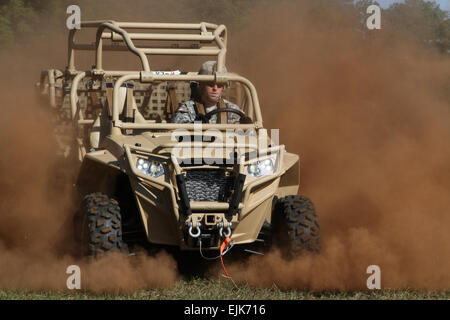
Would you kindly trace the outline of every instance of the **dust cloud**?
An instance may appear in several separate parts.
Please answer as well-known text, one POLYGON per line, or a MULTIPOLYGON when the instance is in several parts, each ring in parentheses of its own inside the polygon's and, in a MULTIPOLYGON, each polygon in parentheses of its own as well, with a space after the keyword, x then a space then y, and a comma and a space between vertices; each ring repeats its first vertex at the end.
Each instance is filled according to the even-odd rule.
POLYGON ((244 267, 234 265, 229 271, 235 280, 268 287, 276 283, 277 287, 317 290, 353 290, 366 289, 366 267, 377 264, 381 270, 382 288, 448 289, 450 285, 450 196, 450 103, 448 98, 450 75, 450 60, 396 34, 385 24, 381 30, 367 32, 366 38, 355 28, 354 17, 346 9, 323 5, 285 4, 257 10, 252 18, 252 26, 234 39, 234 45, 245 39, 245 46, 240 46, 238 57, 233 63, 257 85, 266 128, 280 128, 280 142, 286 145, 287 150, 300 155, 300 193, 309 196, 315 203, 321 229, 321 254, 285 262, 277 251, 261 259, 253 259, 244 267))
POLYGON ((39 72, 33 68, 33 72, 21 69, 20 60, 10 59, 11 64, 5 68, 18 67, 21 75, 18 79, 2 79, 1 83, 3 100, 2 109, 0 142, 2 146, 2 156, 0 162, 0 288, 31 290, 67 290, 66 280, 70 275, 65 273, 68 266, 77 265, 81 267, 82 288, 94 292, 124 293, 140 289, 168 287, 178 279, 177 264, 168 254, 162 253, 153 257, 148 257, 142 254, 132 258, 119 255, 105 257, 91 262, 75 258, 70 223, 77 206, 77 200, 69 180, 63 180, 75 172, 76 168, 61 168, 62 163, 56 153, 53 129, 47 109, 38 103, 40 98, 33 92, 32 81, 37 81, 39 72))
MULTIPOLYGON (((0 122, 0 141, 2 148, 2 155, 0 159, 0 289, 39 290, 67 290, 66 281, 70 274, 66 274, 67 266, 77 265, 81 268, 82 289, 98 293, 127 293, 141 289, 169 287, 175 283, 179 277, 175 260, 168 254, 162 252, 151 257, 141 254, 131 258, 118 254, 101 258, 94 261, 76 258, 71 223, 73 215, 78 206, 78 201, 70 181, 64 179, 76 173, 77 166, 67 167, 67 162, 62 162, 61 157, 57 154, 54 127, 50 117, 48 105, 44 103, 34 87, 39 80, 40 71, 49 68, 58 68, 63 70, 66 64, 66 30, 62 28, 50 31, 44 36, 33 37, 21 44, 0 53, 0 62, 2 73, 0 81, 0 95, 2 99, 0 122)), ((81 56, 78 62, 87 64, 87 57, 81 56)))
MULTIPOLYGON (((366 268, 370 265, 380 265, 383 288, 445 289, 450 287, 450 214, 450 137, 448 88, 450 60, 398 36, 393 37, 387 25, 365 37, 355 26, 355 18, 347 9, 331 5, 329 1, 316 1, 325 5, 284 2, 274 5, 258 5, 246 20, 250 24, 244 29, 229 28, 228 68, 249 78, 257 87, 266 128, 280 128, 280 142, 286 145, 288 151, 299 154, 301 161, 301 192, 315 202, 321 228, 322 251, 317 255, 286 262, 276 250, 261 259, 250 259, 245 266, 229 262, 228 271, 234 280, 257 286, 318 290, 357 290, 366 288, 366 268)), ((79 261, 65 251, 71 244, 66 222, 75 209, 69 186, 53 187, 52 175, 58 163, 55 153, 52 126, 45 108, 39 105, 33 89, 41 69, 65 66, 65 30, 61 29, 0 55, 2 71, 0 83, 2 106, 0 121, 0 142, 3 150, 0 159, 0 288, 66 290, 66 267, 75 263, 81 266, 83 281, 89 291, 117 293, 172 285, 179 278, 173 258, 164 253, 153 257, 139 256, 133 259, 117 256, 106 257, 95 262, 79 261)), ((184 21, 182 6, 167 19, 161 19, 162 8, 153 11, 140 0, 134 10, 116 1, 108 11, 98 3, 91 7, 89 19, 109 18, 123 20, 184 21), (103 17, 92 16, 100 8, 103 17)), ((201 21, 190 13, 188 22, 201 21)))

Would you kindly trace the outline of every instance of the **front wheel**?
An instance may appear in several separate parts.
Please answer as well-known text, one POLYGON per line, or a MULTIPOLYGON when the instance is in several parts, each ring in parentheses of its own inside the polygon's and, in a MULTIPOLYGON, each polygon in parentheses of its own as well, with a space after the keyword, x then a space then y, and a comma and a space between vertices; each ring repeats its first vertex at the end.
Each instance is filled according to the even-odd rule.
POLYGON ((275 200, 275 206, 272 214, 273 236, 273 241, 274 245, 279 246, 284 254, 289 257, 296 257, 308 252, 318 252, 320 248, 320 239, 319 226, 316 212, 312 201, 305 196, 292 195, 275 200))
POLYGON ((96 256, 103 253, 114 252, 127 252, 127 247, 122 238, 122 230, 120 208, 117 201, 101 193, 93 193, 84 197, 81 208, 82 212, 81 241, 83 255, 92 256, 96 256))

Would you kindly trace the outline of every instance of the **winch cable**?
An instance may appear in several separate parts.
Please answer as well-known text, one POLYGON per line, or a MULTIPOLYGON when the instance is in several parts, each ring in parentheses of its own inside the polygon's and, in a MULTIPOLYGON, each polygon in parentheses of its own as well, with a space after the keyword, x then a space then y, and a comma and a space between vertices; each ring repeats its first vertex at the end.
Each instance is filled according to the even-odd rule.
POLYGON ((199 241, 200 253, 201 257, 205 259, 206 260, 215 260, 221 258, 222 255, 224 255, 230 251, 234 244, 231 241, 231 244, 227 247, 225 251, 218 256, 214 257, 207 257, 203 254, 202 249, 202 242, 200 237, 199 241))
POLYGON ((228 245, 231 240, 229 237, 226 237, 226 238, 223 242, 220 248, 220 257, 222 266, 226 276, 227 276, 227 278, 231 279, 231 278, 227 272, 223 261, 223 257, 224 253, 223 252, 225 248, 227 248, 228 245))

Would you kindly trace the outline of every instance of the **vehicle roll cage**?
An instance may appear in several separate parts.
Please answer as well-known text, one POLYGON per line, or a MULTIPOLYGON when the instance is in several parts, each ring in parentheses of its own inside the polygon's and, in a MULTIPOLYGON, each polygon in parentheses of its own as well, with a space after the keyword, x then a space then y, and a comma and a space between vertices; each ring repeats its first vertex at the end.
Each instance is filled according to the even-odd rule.
POLYGON ((93 119, 83 119, 78 102, 78 86, 84 77, 101 78, 113 77, 117 78, 113 91, 113 103, 112 110, 113 134, 120 132, 120 129, 173 129, 182 128, 190 130, 194 129, 194 124, 158 123, 150 121, 146 123, 134 123, 119 121, 119 89, 125 81, 136 80, 142 83, 154 83, 164 81, 184 81, 213 82, 225 84, 233 81, 241 83, 249 95, 255 118, 253 124, 203 124, 204 129, 214 128, 219 129, 239 129, 262 128, 262 118, 256 89, 248 79, 233 73, 224 73, 227 37, 227 31, 225 26, 203 22, 195 24, 173 23, 145 23, 102 21, 85 21, 80 23, 80 28, 97 28, 95 44, 75 43, 75 37, 77 29, 70 30, 68 40, 68 66, 65 72, 73 78, 70 95, 71 114, 76 126, 93 124, 93 119), (217 71, 212 75, 200 75, 196 72, 190 72, 186 74, 162 74, 151 70, 148 57, 153 55, 214 56, 217 63, 217 71), (142 70, 132 71, 108 71, 103 69, 103 51, 130 51, 140 58, 142 70), (78 71, 75 66, 75 54, 77 50, 95 51, 95 64, 91 70, 85 71, 78 71), (136 46, 133 40, 157 41, 157 43, 149 46, 136 46), (129 33, 125 29, 141 30, 146 31, 129 33), (102 41, 109 38, 113 44, 107 45, 102 41), (169 33, 161 33, 162 30, 169 33), (186 41, 191 44, 185 45, 186 41))

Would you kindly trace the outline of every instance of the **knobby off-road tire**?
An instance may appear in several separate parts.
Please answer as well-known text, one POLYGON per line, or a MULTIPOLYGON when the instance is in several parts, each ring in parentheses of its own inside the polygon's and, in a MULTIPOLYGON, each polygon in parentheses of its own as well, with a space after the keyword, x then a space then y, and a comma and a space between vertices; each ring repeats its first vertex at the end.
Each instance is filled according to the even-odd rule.
POLYGON ((110 252, 127 252, 127 247, 122 238, 122 232, 120 208, 118 202, 101 193, 94 193, 85 196, 82 202, 83 217, 82 238, 83 245, 82 246, 83 253, 88 256, 93 257, 110 252))
POLYGON ((282 198, 276 200, 273 215, 273 244, 280 248, 284 256, 291 258, 296 257, 308 252, 318 252, 320 249, 320 231, 316 212, 312 201, 306 197, 302 196, 293 195, 282 198))

